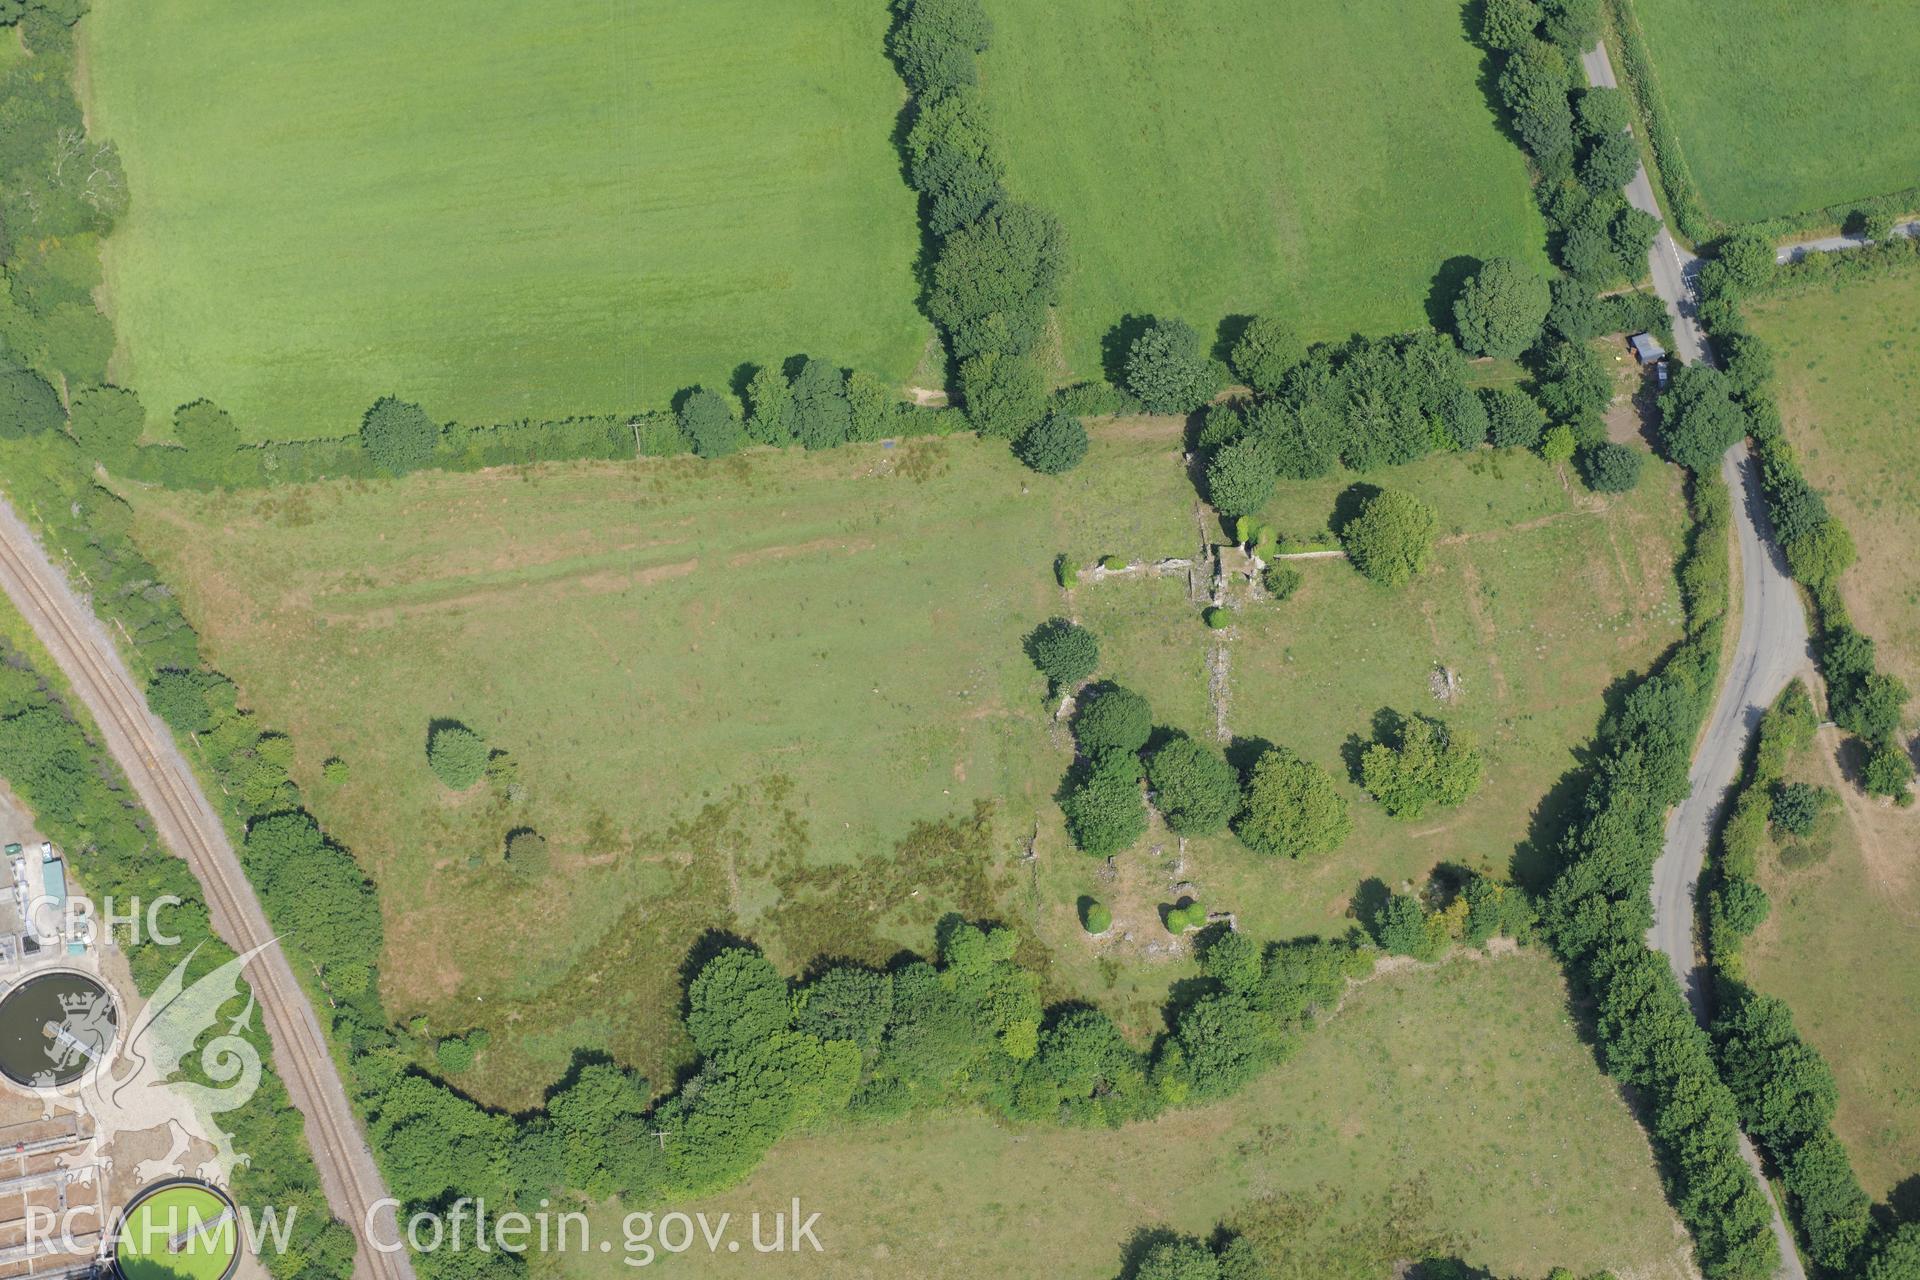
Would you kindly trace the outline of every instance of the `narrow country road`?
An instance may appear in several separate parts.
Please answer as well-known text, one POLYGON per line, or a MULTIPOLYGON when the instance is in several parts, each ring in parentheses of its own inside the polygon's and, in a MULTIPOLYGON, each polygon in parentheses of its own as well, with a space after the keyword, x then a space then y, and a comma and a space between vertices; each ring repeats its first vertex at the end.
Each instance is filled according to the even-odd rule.
MULTIPOLYGON (((1679 246, 1663 221, 1649 253, 1651 276, 1657 293, 1665 302, 1673 322, 1676 353, 1685 364, 1711 359, 1705 337, 1696 320, 1693 283, 1697 276, 1699 259, 1679 246)), ((1582 55, 1582 65, 1590 84, 1595 87, 1619 88, 1606 47, 1603 43, 1582 55)), ((1631 205, 1657 218, 1663 217, 1643 164, 1623 190, 1631 205)))
MULTIPOLYGON (((164 725, 148 711, 143 694, 101 624, 6 501, 0 497, 0 584, 52 655, 101 730, 106 745, 154 821, 163 844, 184 859, 205 890, 214 929, 237 951, 246 952, 275 936, 218 817, 164 725)), ((406 1252, 380 1253, 371 1246, 369 1229, 388 1242, 396 1241, 393 1211, 373 1212, 389 1194, 362 1135, 319 1022, 281 947, 264 950, 246 969, 272 1043, 274 1066, 305 1121, 305 1130, 329 1205, 354 1233, 358 1246, 355 1280, 413 1280, 406 1252)))
MULTIPOLYGON (((1864 236, 1843 234, 1791 242, 1780 246, 1776 252, 1776 261, 1783 264, 1797 261, 1814 252, 1838 252, 1865 247, 1874 242, 1864 236)), ((1907 238, 1920 238, 1920 220, 1899 223, 1892 228, 1892 235, 1907 238)))
MULTIPOLYGON (((1801 602, 1772 534, 1760 482, 1758 461, 1743 440, 1723 455, 1721 471, 1732 496, 1740 576, 1740 628, 1713 711, 1689 772, 1689 793, 1669 818, 1652 888, 1654 922, 1646 941, 1667 957, 1698 1018, 1706 1019, 1704 975, 1696 961, 1694 896, 1710 840, 1728 792, 1740 772, 1746 744, 1768 704, 1809 661, 1808 627, 1801 602)), ((1673 321, 1676 355, 1685 363, 1712 362, 1711 350, 1697 322, 1694 286, 1700 260, 1680 247, 1663 223, 1649 252, 1651 278, 1673 321)), ((1776 1196, 1768 1195, 1781 1259, 1779 1278, 1806 1280, 1806 1273, 1776 1196)), ((1581 57, 1590 84, 1618 87, 1603 43, 1581 57)), ((1661 216, 1644 165, 1624 190, 1633 206, 1661 216)), ((1741 1152, 1764 1189, 1767 1185, 1760 1157, 1743 1133, 1741 1152)))

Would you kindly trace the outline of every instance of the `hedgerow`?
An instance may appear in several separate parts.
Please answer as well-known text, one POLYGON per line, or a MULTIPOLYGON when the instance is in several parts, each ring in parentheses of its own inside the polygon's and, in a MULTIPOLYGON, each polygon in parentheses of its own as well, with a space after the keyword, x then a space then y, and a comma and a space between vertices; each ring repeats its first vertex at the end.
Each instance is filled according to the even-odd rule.
POLYGON ((1711 472, 1693 475, 1695 528, 1680 571, 1689 607, 1686 636, 1655 672, 1628 694, 1602 727, 1588 781, 1561 847, 1563 867, 1547 894, 1542 917, 1549 935, 1574 977, 1596 1001, 1595 1031, 1605 1069, 1635 1086, 1647 1101, 1650 1133, 1661 1156, 1672 1202, 1693 1236, 1702 1271, 1709 1276, 1760 1280, 1778 1264, 1767 1201, 1740 1157, 1737 1101, 1718 1074, 1710 1041, 1696 1020, 1666 961, 1643 942, 1652 920, 1652 871, 1664 845, 1666 810, 1686 794, 1692 745, 1712 700, 1725 611, 1730 508, 1717 476, 1711 472))
POLYGON ((1047 380, 1038 351, 1066 269, 1066 234, 1050 213, 1012 198, 1002 184, 1005 168, 977 89, 977 58, 991 40, 992 25, 978 0, 895 0, 896 20, 888 45, 911 99, 905 149, 907 179, 921 195, 926 229, 935 242, 926 305, 957 365, 957 387, 969 421, 981 434, 1012 440, 1027 431, 1047 410, 1047 380))
POLYGON ((1820 719, 1805 684, 1795 679, 1764 714, 1744 776, 1731 799, 1703 887, 1708 953, 1714 968, 1718 1013, 1711 1028, 1725 1076, 1739 1103, 1743 1126, 1778 1167, 1812 1255, 1821 1267, 1838 1274, 1852 1274, 1868 1236, 1870 1201, 1830 1126, 1837 1093, 1831 1073, 1818 1053, 1799 1035, 1785 1002, 1757 993, 1745 984, 1741 945, 1767 915, 1767 897, 1757 880, 1758 860, 1779 785, 1791 757, 1811 745, 1820 719))

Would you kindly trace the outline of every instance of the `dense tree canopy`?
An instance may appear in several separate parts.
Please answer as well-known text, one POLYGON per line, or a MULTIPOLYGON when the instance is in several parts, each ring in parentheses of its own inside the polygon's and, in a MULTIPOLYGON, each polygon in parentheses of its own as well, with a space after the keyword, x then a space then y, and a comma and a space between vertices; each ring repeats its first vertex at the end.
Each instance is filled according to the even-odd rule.
POLYGON ((1221 1280, 1218 1261, 1213 1251, 1200 1241, 1189 1236, 1153 1241, 1140 1256, 1136 1267, 1131 1273, 1135 1280, 1221 1280))
POLYGON ((1209 499, 1225 517, 1256 513, 1273 494, 1278 478, 1273 458, 1260 440, 1248 438, 1233 442, 1218 450, 1208 462, 1206 474, 1209 499))
POLYGON ((1722 455, 1748 432, 1748 421, 1741 407, 1732 400, 1724 374, 1710 366, 1697 364, 1680 367, 1673 376, 1669 391, 1661 398, 1661 444, 1670 460, 1698 473, 1716 474, 1722 455))
POLYGON ((147 687, 148 706, 177 734, 205 733, 214 726, 213 710, 205 695, 207 679, 203 673, 164 668, 155 674, 147 687))
POLYGON ((1126 380, 1128 388, 1151 413, 1185 414, 1199 407, 1220 390, 1223 380, 1219 366, 1205 353, 1198 333, 1183 320, 1156 320, 1135 338, 1126 360, 1126 380))
POLYGON ((179 442, 186 447, 210 453, 230 452, 239 446, 241 438, 239 430, 229 414, 210 400, 200 399, 179 407, 174 413, 174 430, 179 442))
POLYGON ((1868 1263, 1864 1274, 1866 1280, 1920 1280, 1920 1223, 1908 1222, 1890 1230, 1868 1263))
POLYGON ((1391 817, 1412 819, 1421 816, 1431 806, 1452 807, 1471 796, 1482 780, 1483 756, 1470 736, 1452 734, 1444 723, 1424 716, 1399 717, 1387 740, 1374 742, 1361 758, 1363 784, 1391 817))
POLYGON ((1402 586, 1423 568, 1431 555, 1438 527, 1437 512, 1410 494, 1385 489, 1368 498, 1359 512, 1340 531, 1340 538, 1354 566, 1367 578, 1386 586, 1402 586))
POLYGON ((961 390, 969 423, 984 438, 1017 439, 1046 415, 1047 380, 1039 362, 1025 351, 989 349, 963 360, 959 368, 961 390))
POLYGON ((1498 50, 1509 51, 1519 48, 1536 37, 1543 16, 1539 4, 1532 0, 1486 0, 1481 15, 1481 39, 1490 47, 1498 50))
POLYGON ((1542 0, 1545 35, 1574 58, 1591 48, 1599 41, 1602 18, 1600 0, 1542 0))
POLYGON ((927 305, 930 313, 949 333, 955 355, 963 360, 989 350, 1025 353, 1035 345, 1045 330, 1047 307, 1055 301, 1066 263, 1064 234, 1054 217, 1029 205, 1001 201, 976 220, 945 238, 935 259, 927 305))
POLYGON ((72 397, 71 426, 74 435, 94 459, 115 463, 129 457, 139 442, 144 428, 145 411, 135 391, 113 386, 94 386, 77 391, 72 397))
POLYGON ((1524 391, 1514 387, 1483 388, 1480 393, 1487 413, 1489 442, 1497 447, 1533 448, 1537 444, 1546 424, 1544 414, 1538 402, 1524 391))
POLYGON ((1575 427, 1591 430, 1601 422, 1613 396, 1612 377, 1602 358, 1587 344, 1579 342, 1558 342, 1547 351, 1537 386, 1538 401, 1556 421, 1575 427))
POLYGON ((1264 751, 1255 763, 1247 782, 1243 808, 1233 824, 1239 838, 1258 853, 1295 858, 1332 852, 1352 831, 1346 801, 1339 795, 1326 771, 1283 748, 1275 747, 1264 751))
POLYGON ((1230 350, 1230 365, 1235 375, 1259 394, 1272 394, 1279 390, 1287 374, 1304 360, 1307 348, 1293 323, 1278 317, 1263 314, 1250 320, 1230 350))
POLYGON ((770 445, 787 445, 794 437, 794 403, 791 385, 780 368, 763 364, 756 369, 748 383, 745 395, 748 411, 745 426, 746 433, 756 443, 770 445))
POLYGON ((402 475, 429 465, 440 436, 440 429, 419 405, 388 396, 374 402, 363 418, 359 434, 362 446, 375 466, 392 475, 402 475))
POLYGON ((1130 846, 1145 832, 1147 823, 1145 803, 1140 787, 1142 772, 1139 758, 1129 750, 1106 749, 1093 756, 1070 782, 1061 803, 1069 834, 1080 850, 1103 858, 1130 846))
POLYGON ((1185 736, 1171 739, 1147 757, 1147 776, 1155 804, 1171 831, 1183 835, 1205 835, 1221 830, 1238 811, 1242 802, 1238 775, 1220 754, 1185 736))
POLYGON ((1086 456, 1089 446, 1088 435, 1080 418, 1056 411, 1047 414, 1022 434, 1015 445, 1015 452, 1026 465, 1034 471, 1049 475, 1060 474, 1078 465, 1086 456))
POLYGON ((1634 112, 1632 103, 1623 90, 1607 87, 1592 87, 1581 92, 1574 107, 1581 134, 1592 139, 1623 132, 1632 126, 1634 112))
POLYGON ((1637 485, 1647 455, 1641 450, 1617 442, 1600 442, 1582 449, 1578 456, 1582 475, 1589 488, 1597 492, 1626 492, 1637 485))
POLYGON ((1573 83, 1572 70, 1563 52, 1551 44, 1529 37, 1513 48, 1499 77, 1499 90, 1522 142, 1541 163, 1562 163, 1573 145, 1573 122, 1569 96, 1573 83))
POLYGON ((735 452, 746 443, 746 436, 730 396, 704 387, 695 387, 685 396, 678 411, 679 426, 695 454, 704 458, 719 458, 735 452))
POLYGON ((808 451, 836 447, 848 441, 852 425, 852 411, 847 396, 846 372, 828 361, 808 357, 791 383, 792 421, 795 439, 808 451))
POLYGON ((1077 709, 1072 722, 1072 731, 1079 750, 1089 756, 1109 750, 1133 753, 1145 746, 1152 731, 1152 713, 1147 700, 1136 692, 1114 684, 1102 684, 1088 690, 1077 709))
POLYGON ((976 82, 975 56, 987 48, 993 25, 978 0, 911 0, 900 5, 901 17, 888 42, 903 79, 915 94, 928 94, 976 82))
POLYGON ((55 429, 64 421, 66 416, 56 392, 40 375, 28 369, 0 365, 0 438, 17 438, 55 429))
POLYGON ((1632 180, 1641 164, 1638 143, 1630 133, 1614 131, 1600 134, 1590 142, 1579 166, 1580 181, 1591 191, 1598 193, 1618 190, 1632 180))
POLYGON ((922 102, 906 140, 909 182, 928 197, 927 229, 936 236, 944 236, 975 220, 1005 195, 1000 183, 1005 171, 993 139, 990 118, 978 93, 970 88, 955 88, 922 102))
POLYGON ((1099 653, 1097 641, 1089 630, 1063 618, 1054 618, 1039 626, 1026 637, 1025 648, 1030 658, 1056 691, 1072 688, 1092 675, 1098 664, 1099 653))
POLYGON ((1453 310, 1461 345, 1471 353, 1502 358, 1514 358, 1537 342, 1552 300, 1548 282, 1543 276, 1511 259, 1498 257, 1486 263, 1477 274, 1468 280, 1453 310))
POLYGON ((430 730, 427 743, 427 758, 430 768, 445 785, 456 791, 463 791, 477 783, 485 773, 489 752, 485 739, 467 726, 453 722, 438 722, 430 730))
POLYGON ((688 988, 686 1023, 689 1035, 701 1053, 714 1054, 730 1049, 750 1048, 787 1027, 792 1016, 787 982, 761 952, 746 947, 732 946, 719 951, 701 967, 688 988))

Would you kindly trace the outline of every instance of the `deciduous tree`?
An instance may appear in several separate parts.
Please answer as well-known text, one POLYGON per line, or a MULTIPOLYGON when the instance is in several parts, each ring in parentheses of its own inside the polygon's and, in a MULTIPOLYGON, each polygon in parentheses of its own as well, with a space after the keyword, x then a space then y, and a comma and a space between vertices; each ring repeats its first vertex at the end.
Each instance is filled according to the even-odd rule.
POLYGON ((1503 358, 1514 358, 1537 342, 1551 303, 1551 291, 1545 277, 1511 259, 1495 258, 1468 280, 1453 310, 1461 345, 1470 353, 1503 358))
POLYGON ((1355 568, 1367 578, 1386 586, 1401 586, 1424 567, 1431 555, 1439 521, 1434 509, 1407 493, 1383 489, 1368 499, 1357 514, 1340 531, 1340 538, 1355 568))
POLYGON ((1240 839, 1256 852, 1294 858, 1324 854, 1339 846, 1352 830, 1346 802, 1339 795, 1326 771, 1283 748, 1273 747, 1263 752, 1255 763, 1248 780, 1244 805, 1233 826, 1240 839))

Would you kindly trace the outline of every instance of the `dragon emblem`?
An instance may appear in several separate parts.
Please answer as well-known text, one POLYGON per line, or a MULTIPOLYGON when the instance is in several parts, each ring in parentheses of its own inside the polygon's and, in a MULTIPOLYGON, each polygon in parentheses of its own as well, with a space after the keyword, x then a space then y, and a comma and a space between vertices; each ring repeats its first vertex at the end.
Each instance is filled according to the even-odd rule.
MULTIPOLYGON (((160 1159, 138 1162, 135 1175, 143 1182, 189 1174, 184 1164, 190 1143, 197 1139, 212 1149, 213 1158, 190 1172, 222 1186, 230 1182, 233 1170, 249 1161, 214 1117, 247 1104, 257 1090, 263 1069, 258 1051, 241 1033, 250 1027, 255 1003, 249 991, 244 1007, 197 1051, 199 1067, 211 1084, 173 1079, 204 1037, 220 1020, 221 1009, 240 995, 240 977, 247 963, 276 940, 272 939, 187 984, 185 976, 198 946, 172 970, 149 999, 116 1055, 95 1058, 95 1067, 64 1086, 53 1084, 54 1071, 36 1081, 50 1116, 57 1107, 93 1119, 93 1134, 75 1162, 90 1160, 111 1167, 103 1147, 117 1134, 167 1128, 171 1146, 160 1159)), ((88 1053, 99 1011, 75 1008, 57 1028, 49 1023, 50 1052, 88 1053)))

